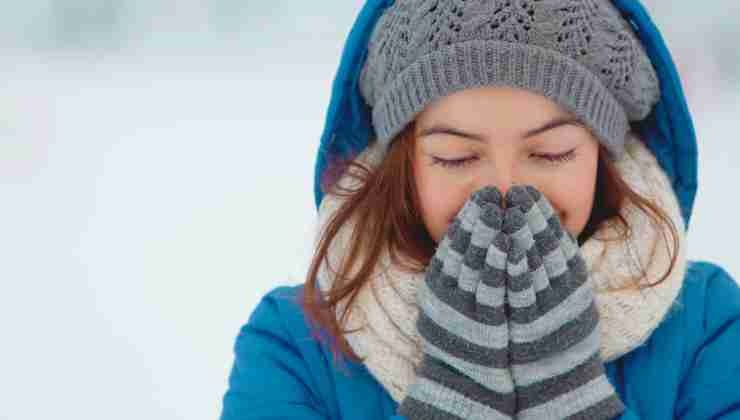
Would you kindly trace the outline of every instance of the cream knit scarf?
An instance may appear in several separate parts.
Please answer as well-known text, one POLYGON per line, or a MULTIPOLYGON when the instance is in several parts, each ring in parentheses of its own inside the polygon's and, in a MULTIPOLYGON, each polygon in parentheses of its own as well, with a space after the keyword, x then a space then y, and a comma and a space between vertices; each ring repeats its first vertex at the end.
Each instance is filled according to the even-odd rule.
MULTIPOLYGON (((631 207, 622 210, 636 235, 626 242, 604 242, 591 237, 581 247, 594 286, 596 302, 600 312, 601 354, 605 362, 618 358, 644 343, 668 312, 681 288, 686 268, 685 252, 686 248, 684 224, 676 197, 665 174, 651 152, 636 137, 628 137, 627 152, 617 165, 622 176, 634 190, 661 206, 672 219, 680 236, 677 263, 669 277, 657 286, 639 290, 633 288, 620 291, 608 290, 629 284, 630 279, 638 279, 641 284, 655 283, 664 273, 670 260, 666 244, 656 229, 643 213, 631 207), (639 258, 648 275, 642 279, 634 258, 639 258)), ((415 302, 416 287, 423 279, 425 274, 414 274, 400 270, 392 264, 386 251, 373 277, 360 292, 343 327, 349 329, 362 328, 357 332, 345 336, 357 356, 365 358, 365 365, 396 401, 400 402, 405 396, 407 386, 415 379, 414 368, 421 360, 420 342, 414 326, 418 312, 415 302)), ((353 224, 344 225, 329 250, 330 271, 323 263, 319 273, 319 287, 327 291, 334 279, 334 271, 339 267, 348 246, 353 224)), ((340 197, 326 195, 320 206, 316 244, 323 227, 340 204, 340 197)), ((379 162, 381 152, 371 145, 357 158, 372 167, 379 162)), ((608 226, 593 236, 615 237, 608 226)), ((345 175, 340 182, 347 187, 356 183, 345 175)), ((343 305, 339 305, 337 313, 343 310, 343 305)))

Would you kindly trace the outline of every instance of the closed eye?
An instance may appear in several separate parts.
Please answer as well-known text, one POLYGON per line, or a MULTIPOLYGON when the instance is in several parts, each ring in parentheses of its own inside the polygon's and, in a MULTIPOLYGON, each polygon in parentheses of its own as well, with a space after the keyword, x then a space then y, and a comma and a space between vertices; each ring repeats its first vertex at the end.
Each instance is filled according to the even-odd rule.
POLYGON ((432 165, 439 165, 445 167, 452 167, 456 168, 459 167, 466 166, 478 157, 463 158, 450 160, 448 159, 444 159, 432 156, 433 161, 432 165))
MULTIPOLYGON (((562 164, 573 159, 576 155, 575 148, 563 153, 557 154, 531 154, 530 157, 544 161, 549 164, 556 164, 554 165, 562 164)), ((475 162, 478 158, 477 156, 473 156, 456 159, 444 159, 432 156, 432 165, 438 165, 449 168, 461 168, 469 165, 475 162)))
POLYGON ((532 156, 545 160, 552 163, 563 163, 571 160, 575 157, 576 153, 575 154, 575 148, 570 150, 563 153, 557 154, 533 154, 532 156))

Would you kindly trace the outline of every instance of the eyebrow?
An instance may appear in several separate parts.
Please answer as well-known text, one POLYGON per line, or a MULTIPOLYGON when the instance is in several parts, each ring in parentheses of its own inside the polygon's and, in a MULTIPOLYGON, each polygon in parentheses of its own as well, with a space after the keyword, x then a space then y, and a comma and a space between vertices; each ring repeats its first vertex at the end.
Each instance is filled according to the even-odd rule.
MULTIPOLYGON (((418 137, 422 137, 434 134, 448 134, 458 136, 467 139, 480 142, 485 142, 485 141, 482 135, 467 133, 455 128, 442 124, 437 124, 423 130, 419 133, 418 137)), ((550 121, 539 127, 529 130, 523 134, 523 138, 526 139, 533 137, 544 132, 561 126, 568 125, 585 126, 582 122, 575 118, 568 116, 561 117, 558 117, 550 121)))

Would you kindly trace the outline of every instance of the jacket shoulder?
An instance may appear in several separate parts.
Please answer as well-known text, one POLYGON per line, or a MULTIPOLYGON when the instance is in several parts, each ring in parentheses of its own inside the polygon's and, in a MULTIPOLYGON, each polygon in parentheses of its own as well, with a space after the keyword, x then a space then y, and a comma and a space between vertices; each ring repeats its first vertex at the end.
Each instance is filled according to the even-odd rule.
POLYGON ((300 305, 303 286, 278 286, 265 294, 253 310, 248 320, 240 329, 233 348, 234 359, 229 377, 228 389, 223 397, 222 420, 276 418, 316 419, 328 417, 326 405, 324 363, 321 353, 311 335, 300 305))
POLYGON ((705 341, 716 331, 728 322, 740 317, 740 286, 726 270, 718 264, 706 261, 689 261, 682 289, 677 300, 677 304, 686 318, 686 324, 693 339, 688 342, 694 342, 696 346, 700 346, 705 341))
POLYGON ((682 300, 690 300, 695 307, 701 306, 705 327, 711 328, 713 323, 723 321, 729 316, 740 314, 740 286, 734 278, 722 267, 716 263, 705 261, 689 261, 682 296, 682 300))
POLYGON ((719 281, 729 281, 736 284, 734 279, 722 266, 717 263, 701 260, 689 260, 687 270, 690 275, 702 277, 704 280, 713 279, 719 279, 719 281))
POLYGON ((683 331, 690 336, 686 361, 687 365, 681 381, 679 396, 676 406, 676 415, 682 419, 694 419, 717 418, 723 415, 740 415, 740 358, 737 353, 740 343, 740 286, 726 270, 717 264, 705 261, 691 261, 689 265, 680 299, 685 311, 686 322, 683 331))
POLYGON ((258 328, 262 327, 285 339, 289 339, 291 332, 295 332, 296 328, 301 329, 305 326, 303 322, 304 318, 300 303, 303 291, 303 285, 281 286, 275 287, 264 294, 249 317, 248 321, 242 328, 258 328))

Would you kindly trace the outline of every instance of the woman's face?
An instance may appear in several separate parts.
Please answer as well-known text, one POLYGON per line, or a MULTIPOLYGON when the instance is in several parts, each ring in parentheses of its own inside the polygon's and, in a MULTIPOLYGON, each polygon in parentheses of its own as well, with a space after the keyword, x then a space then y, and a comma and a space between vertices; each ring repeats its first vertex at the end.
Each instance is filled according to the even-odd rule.
POLYGON ((599 148, 597 138, 568 112, 547 98, 525 90, 501 87, 481 87, 457 92, 431 103, 417 116, 415 127, 414 173, 416 186, 420 195, 422 216, 427 229, 435 242, 439 242, 453 219, 471 195, 477 190, 488 185, 496 186, 504 195, 513 184, 530 184, 545 195, 559 215, 563 225, 570 233, 577 237, 588 222, 594 199, 599 148))

